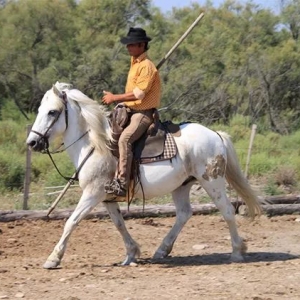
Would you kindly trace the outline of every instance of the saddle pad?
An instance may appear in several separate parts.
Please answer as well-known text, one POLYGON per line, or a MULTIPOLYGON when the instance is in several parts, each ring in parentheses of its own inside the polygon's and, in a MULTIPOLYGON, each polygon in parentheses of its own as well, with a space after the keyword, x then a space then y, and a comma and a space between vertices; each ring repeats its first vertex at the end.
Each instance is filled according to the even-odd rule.
POLYGON ((165 160, 168 160, 174 157, 177 153, 177 149, 175 141, 171 133, 167 132, 164 144, 164 151, 159 155, 155 157, 149 157, 143 158, 142 156, 139 160, 139 163, 142 164, 165 160))

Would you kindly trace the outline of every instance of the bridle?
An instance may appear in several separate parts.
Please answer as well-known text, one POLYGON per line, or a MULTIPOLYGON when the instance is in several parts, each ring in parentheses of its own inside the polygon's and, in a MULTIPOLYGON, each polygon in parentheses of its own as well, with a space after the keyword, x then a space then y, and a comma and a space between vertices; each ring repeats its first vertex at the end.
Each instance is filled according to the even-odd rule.
MULTIPOLYGON (((43 153, 48 153, 49 151, 49 146, 48 133, 51 128, 52 128, 59 118, 63 110, 64 109, 60 110, 56 117, 53 120, 46 130, 44 134, 34 130, 32 130, 30 131, 36 134, 40 137, 40 141, 42 141, 45 146, 45 148, 40 152, 43 153)), ((56 95, 61 99, 63 104, 64 104, 65 118, 65 126, 66 124, 65 132, 68 128, 68 113, 67 100, 67 96, 65 92, 63 91, 62 90, 61 94, 55 86, 53 86, 53 90, 56 95)))
POLYGON ((89 132, 87 131, 83 134, 77 139, 68 146, 66 147, 62 150, 58 150, 51 152, 50 153, 49 146, 48 133, 51 128, 52 128, 59 118, 63 110, 64 110, 65 114, 65 132, 68 128, 69 123, 68 120, 68 108, 67 103, 68 105, 67 97, 66 93, 64 91, 60 92, 53 84, 53 90, 56 95, 60 98, 64 106, 64 109, 60 110, 46 130, 44 134, 34 130, 30 131, 36 134, 41 138, 39 140, 43 143, 45 147, 41 151, 41 153, 45 154, 49 154, 48 155, 52 162, 55 168, 60 175, 60 176, 69 181, 73 183, 73 182, 78 180, 78 175, 80 171, 84 164, 87 160, 92 154, 94 150, 94 147, 92 147, 86 156, 76 170, 73 176, 71 177, 64 176, 59 170, 55 162, 52 157, 51 153, 53 154, 62 152, 64 151, 73 145, 82 138, 89 132))

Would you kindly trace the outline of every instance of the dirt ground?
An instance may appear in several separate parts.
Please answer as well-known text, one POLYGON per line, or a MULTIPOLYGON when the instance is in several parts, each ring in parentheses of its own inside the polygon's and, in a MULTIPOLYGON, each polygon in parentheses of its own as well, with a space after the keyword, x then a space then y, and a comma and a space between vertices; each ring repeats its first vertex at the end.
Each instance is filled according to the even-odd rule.
POLYGON ((163 238, 174 222, 174 218, 134 219, 125 221, 132 236, 141 244, 142 255, 136 266, 121 267, 117 264, 123 260, 125 253, 122 240, 110 220, 93 219, 82 221, 71 237, 61 268, 54 270, 46 270, 41 267, 61 235, 64 221, 19 221, 8 223, 0 223, 0 299, 29 299, 36 300, 59 299, 63 300, 104 299, 128 300, 141 299, 145 300, 176 299, 244 299, 261 300, 286 299, 300 299, 300 246, 300 217, 295 215, 269 218, 264 216, 253 222, 241 216, 237 216, 240 234, 247 240, 248 250, 244 263, 230 263, 228 259, 231 248, 227 226, 220 216, 192 216, 175 243, 171 257, 152 263, 151 258, 163 238))

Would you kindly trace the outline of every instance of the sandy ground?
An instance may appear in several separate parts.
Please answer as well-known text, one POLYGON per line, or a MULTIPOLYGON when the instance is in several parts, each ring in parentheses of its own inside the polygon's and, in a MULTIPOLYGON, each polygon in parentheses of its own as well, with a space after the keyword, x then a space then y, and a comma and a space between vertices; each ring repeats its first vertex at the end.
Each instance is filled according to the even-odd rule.
POLYGON ((153 300, 168 299, 248 299, 256 300, 291 299, 300 299, 300 225, 300 216, 287 216, 268 218, 264 216, 257 221, 251 222, 241 216, 237 216, 240 234, 247 240, 248 250, 244 263, 229 263, 231 248, 227 226, 219 215, 212 216, 193 216, 183 230, 175 244, 171 256, 155 263, 151 262, 151 258, 163 238, 174 222, 174 218, 134 219, 125 221, 131 234, 141 245, 142 255, 136 266, 121 267, 117 264, 123 260, 125 252, 122 240, 110 220, 100 220, 96 219, 82 221, 72 236, 60 269, 46 270, 41 267, 61 235, 64 221, 19 221, 8 223, 0 223, 0 299, 29 299, 36 300, 59 299, 63 300, 104 299, 130 300, 137 299, 153 300))

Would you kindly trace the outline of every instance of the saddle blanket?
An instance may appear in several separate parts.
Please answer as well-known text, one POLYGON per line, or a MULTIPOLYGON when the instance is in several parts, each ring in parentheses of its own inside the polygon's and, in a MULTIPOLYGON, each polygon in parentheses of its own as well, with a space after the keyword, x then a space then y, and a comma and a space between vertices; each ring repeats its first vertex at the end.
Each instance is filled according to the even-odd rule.
POLYGON ((153 157, 143 157, 139 158, 139 162, 140 164, 144 164, 158 161, 167 160, 168 160, 176 156, 177 152, 177 147, 174 139, 171 133, 170 132, 166 132, 166 137, 164 143, 163 151, 160 155, 153 157))

